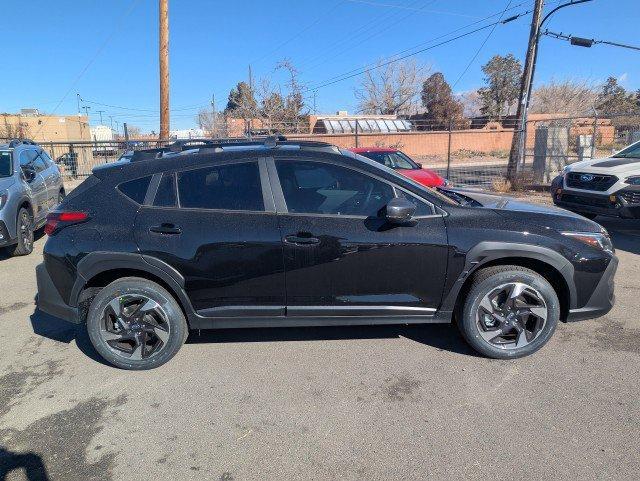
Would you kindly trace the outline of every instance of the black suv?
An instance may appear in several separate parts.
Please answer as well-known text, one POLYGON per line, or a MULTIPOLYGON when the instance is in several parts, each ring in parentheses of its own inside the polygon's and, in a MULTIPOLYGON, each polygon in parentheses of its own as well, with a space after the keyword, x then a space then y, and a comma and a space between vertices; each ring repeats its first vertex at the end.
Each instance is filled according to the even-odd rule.
POLYGON ((190 329, 257 327, 361 325, 456 322, 466 340, 480 353, 494 358, 515 358, 533 353, 549 340, 559 320, 581 320, 606 314, 613 305, 613 280, 617 262, 608 233, 597 224, 570 212, 465 192, 436 191, 422 186, 369 159, 324 143, 269 140, 231 144, 212 141, 137 152, 130 160, 102 166, 65 198, 58 211, 48 216, 44 263, 37 267, 39 309, 66 320, 86 324, 94 348, 110 363, 126 369, 147 369, 162 365, 178 352, 190 329))

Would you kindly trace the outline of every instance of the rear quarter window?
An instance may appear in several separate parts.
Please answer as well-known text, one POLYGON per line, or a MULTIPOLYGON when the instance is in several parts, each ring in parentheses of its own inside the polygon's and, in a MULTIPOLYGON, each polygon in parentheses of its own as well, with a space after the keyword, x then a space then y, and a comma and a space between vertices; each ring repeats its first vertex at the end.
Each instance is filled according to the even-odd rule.
POLYGON ((130 199, 138 204, 143 204, 145 199, 148 188, 151 180, 151 176, 148 176, 125 182, 118 185, 117 189, 123 194, 130 199))

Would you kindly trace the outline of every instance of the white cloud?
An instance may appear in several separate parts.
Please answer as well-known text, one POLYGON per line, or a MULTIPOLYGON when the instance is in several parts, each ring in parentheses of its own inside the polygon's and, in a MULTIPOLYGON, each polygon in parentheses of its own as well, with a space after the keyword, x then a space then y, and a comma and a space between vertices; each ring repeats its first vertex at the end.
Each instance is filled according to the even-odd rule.
POLYGON ((619 75, 617 79, 619 83, 626 83, 628 78, 628 73, 626 72, 619 75))

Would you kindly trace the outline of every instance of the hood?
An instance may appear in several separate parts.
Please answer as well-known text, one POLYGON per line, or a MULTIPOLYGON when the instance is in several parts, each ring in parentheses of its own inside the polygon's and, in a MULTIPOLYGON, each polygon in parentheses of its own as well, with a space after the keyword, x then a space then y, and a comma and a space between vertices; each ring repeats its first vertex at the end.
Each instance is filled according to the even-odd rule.
POLYGON ((601 228, 598 224, 578 214, 553 206, 528 203, 511 197, 488 194, 470 190, 460 189, 448 189, 465 196, 477 202, 479 207, 491 209, 500 215, 533 223, 545 228, 551 228, 561 231, 601 232, 601 228))
POLYGON ((608 157, 610 158, 593 159, 577 162, 569 165, 566 169, 567 172, 579 172, 585 169, 590 173, 612 174, 621 173, 627 174, 630 170, 637 169, 638 173, 640 173, 640 159, 636 158, 622 158, 608 157))
POLYGON ((409 170, 401 169, 397 169, 397 172, 405 176, 410 178, 423 185, 430 187, 438 187, 444 185, 445 182, 443 178, 436 173, 427 169, 415 169, 409 170))
POLYGON ((0 191, 6 190, 7 189, 14 184, 15 180, 13 176, 11 177, 6 177, 0 178, 0 191))

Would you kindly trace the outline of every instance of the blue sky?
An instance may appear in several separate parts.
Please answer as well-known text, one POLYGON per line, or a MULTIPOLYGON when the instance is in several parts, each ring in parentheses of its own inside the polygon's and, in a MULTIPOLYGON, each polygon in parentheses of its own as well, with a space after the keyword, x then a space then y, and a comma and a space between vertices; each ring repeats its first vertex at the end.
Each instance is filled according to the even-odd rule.
MULTIPOLYGON (((273 76, 275 82, 284 81, 282 74, 273 71, 276 63, 286 57, 299 68, 303 82, 318 86, 328 79, 417 45, 478 21, 507 7, 509 0, 323 0, 222 1, 214 0, 170 1, 171 80, 172 129, 193 127, 197 108, 207 106, 215 93, 218 108, 224 108, 229 90, 240 80, 247 78, 248 66, 252 64, 254 77, 273 76)), ((97 110, 104 110, 105 124, 110 116, 148 130, 157 129, 158 75, 157 33, 158 0, 85 0, 29 1, 3 0, 3 40, 0 57, 5 66, 0 85, 0 111, 12 112, 29 107, 60 114, 76 113, 76 91, 87 101, 129 108, 133 110, 91 104, 91 123, 98 123, 97 110)), ((587 50, 548 37, 542 40, 536 76, 536 84, 553 79, 586 78, 595 83, 614 75, 629 89, 640 89, 640 52, 600 45, 587 50)), ((639 45, 640 4, 639 0, 595 0, 559 11, 546 25, 552 31, 639 45)), ((494 55, 511 53, 523 59, 530 23, 530 15, 497 27, 454 90, 458 92, 475 89, 482 85, 481 65, 494 55)), ((458 78, 488 33, 488 29, 414 56, 417 61, 441 72, 452 83, 458 78)), ((356 109, 354 93, 358 77, 317 90, 317 109, 321 112, 356 109)), ((530 10, 534 0, 511 0, 511 14, 530 10)), ((547 0, 547 12, 560 1, 547 0)), ((460 32, 492 22, 495 17, 460 32)))

